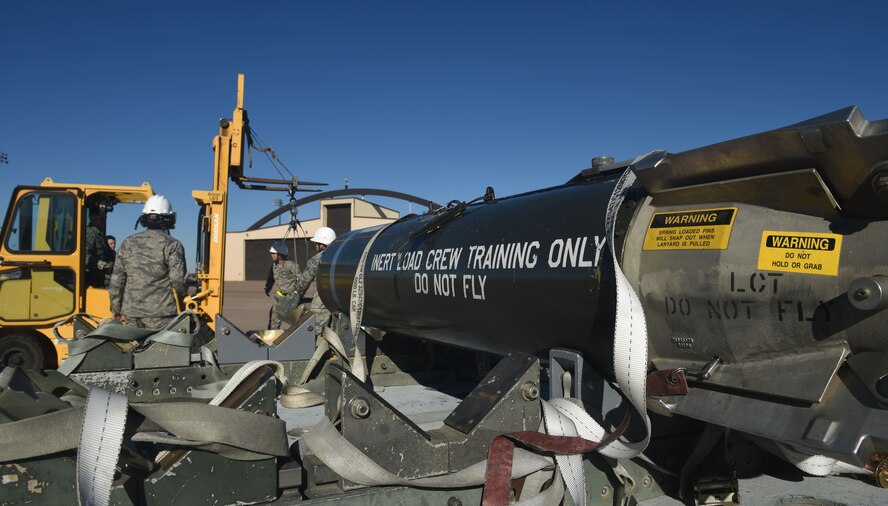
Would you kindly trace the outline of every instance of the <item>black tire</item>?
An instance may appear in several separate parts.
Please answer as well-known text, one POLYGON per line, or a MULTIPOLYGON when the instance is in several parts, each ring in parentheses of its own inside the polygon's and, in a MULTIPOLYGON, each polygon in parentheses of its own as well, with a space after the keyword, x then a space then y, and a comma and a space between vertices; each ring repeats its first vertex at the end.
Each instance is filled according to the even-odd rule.
POLYGON ((10 333, 0 337, 0 365, 7 366, 15 366, 22 369, 39 370, 44 370, 46 358, 40 343, 34 336, 23 333, 10 333))

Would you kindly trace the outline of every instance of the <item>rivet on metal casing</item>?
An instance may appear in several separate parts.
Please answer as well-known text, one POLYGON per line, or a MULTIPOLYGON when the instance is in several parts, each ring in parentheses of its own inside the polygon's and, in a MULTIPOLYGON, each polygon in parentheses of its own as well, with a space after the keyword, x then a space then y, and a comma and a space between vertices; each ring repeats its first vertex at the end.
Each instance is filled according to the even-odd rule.
POLYGON ((229 328, 227 327, 222 327, 221 332, 225 335, 230 335, 231 332, 229 328))
POLYGON ((852 282, 847 292, 849 301, 854 308, 864 311, 872 311, 888 307, 888 296, 885 295, 888 290, 888 277, 879 275, 872 276, 859 278, 852 282))
POLYGON ((349 411, 353 418, 359 419, 363 419, 368 417, 370 413, 370 408, 369 404, 364 398, 356 397, 349 402, 349 411))

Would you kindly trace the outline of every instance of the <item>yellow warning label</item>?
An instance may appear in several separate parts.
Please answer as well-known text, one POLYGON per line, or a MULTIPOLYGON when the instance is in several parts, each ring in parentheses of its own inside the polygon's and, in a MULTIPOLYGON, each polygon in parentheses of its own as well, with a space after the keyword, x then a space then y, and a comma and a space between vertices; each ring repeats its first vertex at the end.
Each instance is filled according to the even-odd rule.
POLYGON ((681 211, 675 212, 655 213, 646 232, 643 250, 696 250, 727 249, 737 208, 725 208, 681 211))
POLYGON ((842 236, 838 234, 773 231, 763 231, 758 260, 758 269, 821 275, 837 276, 841 250, 842 236))

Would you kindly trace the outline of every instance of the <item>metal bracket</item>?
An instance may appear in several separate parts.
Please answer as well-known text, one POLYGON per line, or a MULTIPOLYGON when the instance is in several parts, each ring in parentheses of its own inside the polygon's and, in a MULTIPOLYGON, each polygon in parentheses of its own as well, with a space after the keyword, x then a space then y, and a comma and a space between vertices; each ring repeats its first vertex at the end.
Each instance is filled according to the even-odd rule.
MULTIPOLYGON (((485 459, 490 442, 495 436, 506 433, 538 429, 541 418, 541 407, 539 401, 539 360, 530 355, 516 353, 505 357, 445 420, 442 428, 425 431, 337 363, 330 363, 327 367, 325 415, 332 420, 340 420, 340 430, 344 438, 365 453, 386 470, 398 476, 409 479, 441 475, 455 472, 485 459)), ((331 487, 330 470, 315 458, 306 458, 308 495, 314 497, 363 487, 337 476, 337 487, 331 487)))
POLYGON ((314 351, 316 316, 313 315, 296 328, 290 327, 278 341, 277 345, 269 346, 252 339, 244 334, 239 328, 219 313, 216 322, 216 337, 218 345, 218 358, 220 364, 230 364, 245 363, 252 360, 274 360, 281 361, 308 360, 314 351))
POLYGON ((569 397, 581 400, 584 360, 581 354, 572 350, 558 348, 554 348, 549 351, 550 375, 550 393, 549 398, 552 399, 563 397, 569 397))

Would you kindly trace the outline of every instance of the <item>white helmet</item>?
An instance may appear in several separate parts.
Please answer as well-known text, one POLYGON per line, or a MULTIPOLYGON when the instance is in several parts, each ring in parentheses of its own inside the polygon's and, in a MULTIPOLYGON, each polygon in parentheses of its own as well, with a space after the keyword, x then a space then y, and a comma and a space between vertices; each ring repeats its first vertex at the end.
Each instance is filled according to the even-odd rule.
POLYGON ((278 254, 284 256, 288 256, 288 248, 285 242, 281 241, 276 241, 278 242, 273 243, 269 250, 270 253, 278 254))
POLYGON ((147 228, 158 229, 174 229, 177 215, 172 211, 172 206, 167 198, 161 195, 153 195, 146 200, 140 217, 138 223, 147 228))
POLYGON ((142 214, 154 214, 167 215, 173 213, 171 204, 167 198, 161 195, 153 195, 147 199, 142 210, 142 214))
POLYGON ((336 235, 332 228, 326 227, 321 227, 316 231, 314 235, 310 240, 313 242, 323 244, 328 246, 331 243, 336 239, 336 235))

